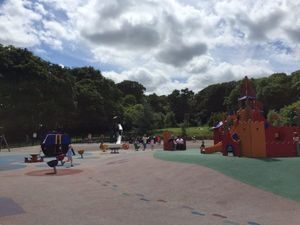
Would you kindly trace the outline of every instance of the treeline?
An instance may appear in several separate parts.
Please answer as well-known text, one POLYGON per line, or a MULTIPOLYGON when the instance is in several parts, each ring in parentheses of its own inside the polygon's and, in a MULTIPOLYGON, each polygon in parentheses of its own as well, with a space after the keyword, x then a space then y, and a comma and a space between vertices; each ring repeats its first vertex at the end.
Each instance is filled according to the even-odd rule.
MULTIPOLYGON (((146 88, 138 82, 130 81, 125 81, 116 84, 111 80, 103 77, 100 71, 91 67, 75 68, 66 68, 43 60, 25 49, 16 48, 12 46, 0 46, 0 126, 2 130, 11 140, 24 139, 26 134, 30 135, 34 132, 42 133, 53 130, 61 130, 76 135, 91 133, 103 133, 107 134, 111 132, 114 116, 118 116, 122 122, 125 131, 142 134, 152 129, 179 126, 198 126, 212 122, 218 113, 236 109, 239 95, 241 81, 235 81, 211 85, 197 93, 188 89, 174 90, 171 94, 159 96, 155 94, 145 95, 146 88)), ((266 113, 271 110, 278 110, 299 100, 300 86, 300 70, 289 75, 283 74, 274 74, 265 78, 252 80, 256 89, 258 98, 264 103, 266 113)))

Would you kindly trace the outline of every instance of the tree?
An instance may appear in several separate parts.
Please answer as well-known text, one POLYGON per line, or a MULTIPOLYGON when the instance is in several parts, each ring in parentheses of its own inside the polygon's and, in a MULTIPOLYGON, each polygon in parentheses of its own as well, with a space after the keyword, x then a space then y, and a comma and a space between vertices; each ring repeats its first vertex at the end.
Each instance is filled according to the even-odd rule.
POLYGON ((174 112, 170 111, 172 112, 169 112, 166 114, 164 122, 166 128, 167 127, 173 127, 177 126, 177 125, 174 112))
POLYGON ((296 101, 298 96, 294 96, 292 91, 291 90, 292 85, 291 81, 291 77, 283 73, 277 73, 279 74, 274 74, 267 78, 264 78, 257 81, 257 98, 261 101, 263 102, 265 109, 266 114, 270 109, 278 110, 284 106, 296 101))
POLYGON ((153 116, 154 123, 153 127, 156 128, 160 129, 165 127, 165 115, 163 113, 159 112, 158 113, 154 113, 153 116))
POLYGON ((300 100, 299 100, 295 102, 282 108, 279 113, 280 115, 281 124, 285 125, 300 126, 300 100))
POLYGON ((154 114, 150 106, 147 104, 141 105, 143 104, 137 104, 133 106, 131 106, 126 108, 124 112, 124 125, 125 125, 127 129, 132 130, 141 135, 148 132, 150 130, 154 128, 154 114))
POLYGON ((215 112, 217 113, 212 113, 209 119, 208 124, 209 126, 213 126, 216 123, 222 121, 224 121, 226 117, 226 113, 222 112, 215 112))
POLYGON ((296 71, 292 73, 291 74, 291 82, 292 86, 291 84, 292 95, 296 100, 300 99, 300 70, 299 70, 297 71, 296 71))
POLYGON ((129 94, 127 95, 123 98, 123 106, 126 107, 131 106, 137 104, 137 103, 136 99, 134 95, 129 94))
POLYGON ((273 126, 278 126, 282 124, 280 123, 282 123, 280 114, 278 113, 274 110, 270 110, 267 115, 267 119, 269 123, 270 122, 273 126))
POLYGON ((124 96, 128 95, 132 95, 136 97, 137 103, 142 103, 143 101, 144 95, 144 91, 146 91, 146 88, 141 84, 137 82, 133 81, 126 80, 117 84, 117 86, 121 92, 122 92, 124 96))
POLYGON ((176 90, 175 90, 167 97, 170 105, 170 109, 174 112, 176 121, 178 123, 182 123, 184 120, 185 113, 186 114, 192 113, 191 112, 192 107, 191 107, 194 96, 194 92, 187 89, 187 88, 185 89, 180 90, 182 91, 176 90))
POLYGON ((159 96, 154 93, 147 96, 145 96, 147 103, 149 103, 154 112, 158 113, 160 112, 164 114, 166 114, 166 112, 170 111, 170 107, 168 99, 165 95, 159 96))
POLYGON ((236 82, 227 82, 229 83, 224 83, 211 85, 197 93, 195 96, 195 112, 199 115, 201 122, 201 124, 206 124, 208 121, 211 113, 223 112, 226 111, 232 107, 230 105, 237 101, 236 94, 240 93, 239 88, 240 87, 236 87, 236 82), (230 96, 231 97, 227 98, 226 97, 230 95, 230 96))
POLYGON ((113 81, 107 79, 102 76, 100 71, 94 70, 90 68, 81 68, 71 72, 76 77, 76 81, 75 85, 76 89, 75 95, 76 94, 77 109, 76 113, 77 127, 78 130, 79 128, 85 132, 102 132, 110 130, 113 123, 112 118, 116 115, 122 115, 121 100, 121 93, 118 89, 113 81), (84 74, 88 72, 92 74, 84 74))

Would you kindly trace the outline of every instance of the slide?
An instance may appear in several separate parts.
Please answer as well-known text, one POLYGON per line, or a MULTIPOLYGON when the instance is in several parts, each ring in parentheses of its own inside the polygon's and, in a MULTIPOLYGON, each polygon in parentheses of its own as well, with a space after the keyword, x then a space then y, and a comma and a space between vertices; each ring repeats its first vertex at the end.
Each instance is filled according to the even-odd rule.
POLYGON ((209 147, 205 147, 205 148, 202 153, 207 154, 211 154, 217 152, 221 152, 223 147, 222 141, 218 142, 218 143, 214 145, 209 147))

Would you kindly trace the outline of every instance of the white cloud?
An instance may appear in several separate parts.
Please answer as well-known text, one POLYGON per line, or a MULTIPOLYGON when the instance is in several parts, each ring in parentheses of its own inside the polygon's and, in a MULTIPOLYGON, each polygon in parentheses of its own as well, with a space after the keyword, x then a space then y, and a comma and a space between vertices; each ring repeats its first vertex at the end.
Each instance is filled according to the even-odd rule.
POLYGON ((34 6, 34 10, 41 15, 47 15, 48 13, 45 9, 43 5, 37 2, 35 2, 33 8, 34 6))
POLYGON ((263 60, 261 61, 250 59, 246 59, 243 64, 233 64, 225 62, 219 63, 214 62, 210 62, 210 66, 205 73, 201 73, 192 75, 188 78, 187 85, 190 89, 198 91, 213 83, 226 82, 242 79, 245 75, 246 76, 254 78, 266 76, 274 72, 270 67, 271 67, 268 61, 263 60))
POLYGON ((212 67, 212 64, 214 60, 212 57, 208 56, 200 56, 202 57, 197 57, 195 58, 185 67, 185 71, 188 73, 195 74, 202 73, 202 74, 206 72, 208 69, 212 67))
MULTIPOLYGON (((137 68, 130 70, 119 73, 113 72, 115 71, 103 72, 104 76, 113 80, 118 83, 125 79, 125 80, 129 80, 136 81, 140 83, 145 87, 146 87, 148 93, 155 92, 153 91, 158 91, 160 88, 165 86, 165 84, 169 84, 171 82, 167 76, 160 71, 157 70, 152 72, 145 68, 137 68)), ((163 91, 160 92, 163 93, 163 91)))
POLYGON ((33 27, 35 22, 41 19, 40 15, 29 8, 24 6, 30 4, 26 1, 12 0, 8 0, 3 3, 3 5, 0 5, 0 43, 5 44, 11 44, 22 47, 33 46, 39 44, 39 41, 36 30, 33 27))
POLYGON ((93 0, 6 0, 0 6, 0 43, 33 48, 38 52, 43 52, 43 45, 59 51, 63 54, 70 55, 70 49, 80 52, 88 52, 89 58, 82 57, 84 61, 100 65, 109 64, 109 71, 103 71, 104 75, 118 82, 127 79, 138 81, 147 87, 147 92, 167 93, 173 90, 187 87, 194 90, 199 90, 210 84, 225 81, 239 79, 246 75, 250 77, 265 76, 273 72, 291 72, 297 68, 300 60, 300 2, 292 0, 281 0, 267 1, 261 0, 249 1, 231 0, 163 0, 105 0, 101 1, 93 0))

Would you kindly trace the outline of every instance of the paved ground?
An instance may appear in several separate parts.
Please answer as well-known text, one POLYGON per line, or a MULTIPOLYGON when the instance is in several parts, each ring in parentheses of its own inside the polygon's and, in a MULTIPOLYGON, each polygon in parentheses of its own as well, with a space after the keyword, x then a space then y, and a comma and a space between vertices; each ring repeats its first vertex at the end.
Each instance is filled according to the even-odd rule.
MULTIPOLYGON (((65 224, 92 225, 96 224, 111 225, 127 224, 132 225, 176 225, 195 224, 214 225, 225 224, 240 225, 244 224, 257 225, 281 225, 285 224, 298 225, 300 220, 300 203, 255 188, 232 179, 215 171, 202 166, 165 161, 153 158, 153 151, 142 151, 136 152, 132 150, 123 151, 119 154, 99 153, 97 145, 93 144, 83 145, 74 145, 76 150, 83 148, 89 150, 82 160, 75 155, 75 167, 69 169, 67 164, 63 167, 58 167, 58 170, 80 170, 72 175, 59 176, 55 175, 29 176, 28 173, 48 170, 46 163, 26 164, 22 162, 24 155, 38 151, 40 147, 33 147, 14 150, 10 153, 0 152, 0 195, 0 225, 58 225, 65 224)), ((188 146, 197 147, 198 143, 188 146)))
POLYGON ((300 179, 297 178, 300 177, 300 157, 265 158, 229 157, 224 157, 221 153, 211 154, 204 154, 206 155, 199 154, 199 149, 189 149, 186 151, 178 151, 174 152, 164 151, 156 151, 153 157, 174 162, 180 162, 194 164, 210 168, 234 179, 239 181, 286 198, 300 202, 300 179))

